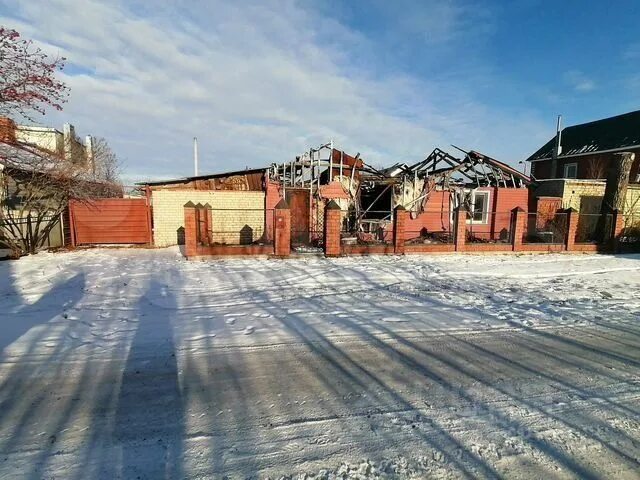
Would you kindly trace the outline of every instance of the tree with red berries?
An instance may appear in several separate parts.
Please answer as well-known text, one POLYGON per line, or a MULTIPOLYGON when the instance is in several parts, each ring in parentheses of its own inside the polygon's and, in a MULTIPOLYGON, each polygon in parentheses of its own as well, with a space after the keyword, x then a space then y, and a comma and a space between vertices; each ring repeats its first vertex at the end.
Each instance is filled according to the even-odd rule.
POLYGON ((61 110, 68 97, 68 88, 63 82, 56 78, 56 73, 63 69, 65 58, 61 57, 51 58, 46 54, 30 40, 22 39, 17 31, 0 26, 0 115, 12 118, 21 117, 32 120, 32 113, 44 114, 47 108, 61 110))

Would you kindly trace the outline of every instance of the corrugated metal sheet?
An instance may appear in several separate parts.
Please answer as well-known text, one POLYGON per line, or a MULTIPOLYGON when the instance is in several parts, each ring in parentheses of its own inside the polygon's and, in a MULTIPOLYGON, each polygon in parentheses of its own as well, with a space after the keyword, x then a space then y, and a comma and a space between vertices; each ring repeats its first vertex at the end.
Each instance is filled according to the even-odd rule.
POLYGON ((146 199, 128 199, 118 198, 96 200, 86 203, 74 201, 70 202, 70 210, 76 245, 91 244, 145 244, 150 242, 149 210, 146 199))

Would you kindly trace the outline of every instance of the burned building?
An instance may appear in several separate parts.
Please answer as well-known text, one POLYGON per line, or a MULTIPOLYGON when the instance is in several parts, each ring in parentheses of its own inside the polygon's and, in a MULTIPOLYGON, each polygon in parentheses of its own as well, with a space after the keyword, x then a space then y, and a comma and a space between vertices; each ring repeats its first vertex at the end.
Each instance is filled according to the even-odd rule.
POLYGON ((401 206, 410 212, 410 219, 406 234, 408 241, 447 242, 451 240, 454 209, 461 205, 469 212, 467 223, 473 227, 469 229, 489 241, 500 241, 509 227, 511 209, 518 207, 527 210, 529 177, 506 164, 476 151, 461 151, 460 159, 437 148, 427 158, 413 164, 397 163, 387 168, 377 169, 366 163, 358 154, 352 156, 328 143, 304 153, 289 162, 271 165, 269 179, 280 186, 283 196, 291 208, 292 222, 292 241, 299 245, 321 243, 325 203, 330 200, 336 201, 343 212, 343 238, 345 242, 390 242, 394 209, 401 206))

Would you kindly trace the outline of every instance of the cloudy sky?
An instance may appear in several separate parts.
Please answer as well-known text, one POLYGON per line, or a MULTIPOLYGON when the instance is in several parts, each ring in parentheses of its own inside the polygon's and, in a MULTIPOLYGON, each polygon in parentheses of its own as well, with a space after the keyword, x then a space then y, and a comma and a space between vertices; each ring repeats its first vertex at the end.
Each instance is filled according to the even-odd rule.
POLYGON ((435 146, 451 150, 450 144, 481 151, 515 165, 555 133, 555 116, 561 112, 569 125, 637 109, 640 98, 640 42, 637 35, 640 5, 635 1, 600 2, 535 0, 511 1, 364 1, 304 0, 141 2, 74 0, 0 0, 0 22, 37 41, 46 51, 69 58, 63 76, 71 89, 71 98, 62 113, 49 113, 41 123, 60 127, 65 120, 75 124, 77 133, 106 137, 123 160, 127 181, 192 175, 192 137, 199 139, 202 172, 224 171, 285 161, 311 147, 333 139, 337 146, 362 156, 373 165, 422 160, 435 146))

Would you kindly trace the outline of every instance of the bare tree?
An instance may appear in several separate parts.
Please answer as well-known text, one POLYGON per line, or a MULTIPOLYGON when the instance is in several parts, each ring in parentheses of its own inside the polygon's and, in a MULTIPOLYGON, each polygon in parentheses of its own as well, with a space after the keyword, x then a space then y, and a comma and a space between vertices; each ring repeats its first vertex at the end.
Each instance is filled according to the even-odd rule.
POLYGON ((15 124, 11 117, 31 118, 32 113, 44 114, 47 108, 61 109, 68 95, 68 87, 54 76, 64 65, 64 58, 50 58, 29 40, 22 40, 15 30, 0 27, 0 115, 7 118, 0 118, 0 244, 11 249, 17 255, 36 252, 45 243, 51 230, 57 225, 71 198, 87 201, 92 197, 113 196, 122 192, 119 188, 107 183, 98 183, 90 174, 85 162, 74 162, 72 156, 42 145, 38 146, 23 144, 16 139, 15 124))
POLYGON ((91 152, 87 152, 90 158, 88 160, 93 172, 95 180, 116 184, 120 184, 121 163, 115 153, 110 146, 105 138, 99 137, 93 139, 91 152))
POLYGON ((60 156, 28 146, 2 144, 0 148, 2 174, 0 178, 0 243, 13 251, 16 256, 27 253, 34 253, 46 243, 50 233, 60 220, 71 199, 85 200, 94 197, 117 196, 120 192, 119 188, 109 184, 94 182, 89 178, 85 167, 66 160, 60 156))
POLYGON ((586 178, 591 179, 602 179, 606 177, 607 166, 605 161, 601 157, 597 156, 589 159, 587 163, 586 178))

